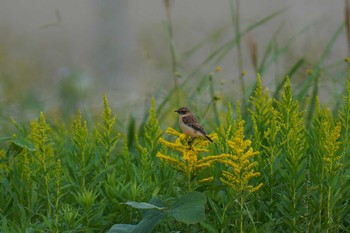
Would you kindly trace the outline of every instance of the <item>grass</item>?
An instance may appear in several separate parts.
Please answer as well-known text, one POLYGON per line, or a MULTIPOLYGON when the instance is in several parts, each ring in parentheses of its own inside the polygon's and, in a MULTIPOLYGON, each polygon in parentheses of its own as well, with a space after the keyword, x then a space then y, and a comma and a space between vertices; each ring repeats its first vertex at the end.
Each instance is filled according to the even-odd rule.
POLYGON ((342 107, 338 109, 339 115, 335 115, 318 101, 310 126, 305 119, 306 112, 300 109, 298 101, 294 99, 289 79, 285 83, 279 100, 270 97, 258 77, 256 90, 250 99, 249 115, 246 120, 241 114, 239 104, 234 114, 229 104, 225 118, 215 133, 210 135, 216 143, 197 139, 191 149, 187 143, 188 138, 183 134, 170 128, 163 132, 159 123, 156 102, 153 98, 148 118, 131 142, 116 129, 116 116, 111 112, 106 96, 100 119, 96 124, 88 124, 79 112, 70 126, 48 123, 44 112, 23 131, 19 126, 18 133, 1 139, 6 142, 1 151, 1 228, 2 232, 48 231, 53 232, 98 232, 102 231, 119 232, 126 229, 133 229, 137 232, 149 232, 153 230, 167 233, 172 230, 221 232, 234 231, 246 232, 303 231, 317 232, 322 229, 329 232, 344 232, 349 226, 349 158, 348 129, 350 125, 350 77, 347 85, 342 107))
MULTIPOLYGON (((70 119, 53 118, 44 112, 38 112, 37 117, 29 123, 3 120, 4 124, 0 150, 0 232, 246 232, 347 232, 350 226, 350 161, 349 133, 350 129, 350 75, 343 75, 348 71, 347 63, 336 62, 334 66, 339 68, 344 85, 342 93, 332 95, 336 104, 328 106, 320 103, 319 97, 322 81, 326 79, 328 64, 324 64, 330 50, 339 36, 349 25, 340 25, 331 36, 319 59, 313 64, 302 57, 285 69, 285 75, 274 78, 272 92, 262 84, 263 75, 285 55, 293 39, 281 45, 276 42, 279 30, 274 34, 264 51, 262 59, 258 62, 255 42, 251 40, 251 59, 256 70, 261 74, 252 83, 245 79, 243 65, 235 76, 240 77, 242 98, 240 102, 233 101, 233 95, 219 92, 216 78, 220 73, 219 63, 241 43, 247 33, 267 23, 285 11, 281 9, 240 31, 239 25, 239 1, 231 2, 232 24, 235 34, 231 39, 219 45, 197 68, 186 71, 183 63, 203 46, 203 41, 183 54, 176 50, 171 14, 171 1, 166 1, 167 22, 166 27, 169 37, 172 88, 161 88, 147 105, 148 111, 140 123, 133 118, 119 119, 110 106, 107 96, 103 97, 99 116, 95 117, 91 113, 83 114, 76 107, 68 110, 77 113, 70 119), (184 103, 188 104, 204 124, 215 143, 199 139, 189 148, 187 136, 178 131, 174 110, 184 103), (301 85, 297 85, 300 78, 306 79, 301 85), (311 67, 307 73, 302 71, 306 66, 311 67)), ((243 64, 242 53, 238 48, 237 57, 243 64)), ((218 37, 213 36, 208 39, 210 43, 218 37)))

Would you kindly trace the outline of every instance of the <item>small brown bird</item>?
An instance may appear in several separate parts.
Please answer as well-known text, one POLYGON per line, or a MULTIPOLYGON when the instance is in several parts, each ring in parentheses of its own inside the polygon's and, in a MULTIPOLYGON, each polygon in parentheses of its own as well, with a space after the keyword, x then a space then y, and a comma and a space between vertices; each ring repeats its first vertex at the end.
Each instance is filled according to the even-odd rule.
POLYGON ((201 137, 205 138, 211 142, 213 142, 213 140, 208 136, 203 127, 198 121, 191 111, 186 107, 182 107, 175 111, 179 114, 179 123, 180 127, 184 134, 188 135, 189 136, 193 138, 189 141, 189 144, 191 144, 193 140, 197 137, 201 137))

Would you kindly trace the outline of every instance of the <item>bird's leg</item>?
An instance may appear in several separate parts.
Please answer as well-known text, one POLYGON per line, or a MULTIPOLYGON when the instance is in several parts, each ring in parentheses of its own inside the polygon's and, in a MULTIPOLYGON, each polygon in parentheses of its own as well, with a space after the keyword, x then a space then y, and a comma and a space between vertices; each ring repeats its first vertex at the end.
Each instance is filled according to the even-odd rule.
POLYGON ((192 149, 192 144, 194 141, 195 137, 191 138, 188 142, 189 147, 190 145, 190 149, 192 149))
POLYGON ((190 138, 188 142, 188 143, 190 146, 193 142, 195 138, 195 137, 191 138, 190 138))

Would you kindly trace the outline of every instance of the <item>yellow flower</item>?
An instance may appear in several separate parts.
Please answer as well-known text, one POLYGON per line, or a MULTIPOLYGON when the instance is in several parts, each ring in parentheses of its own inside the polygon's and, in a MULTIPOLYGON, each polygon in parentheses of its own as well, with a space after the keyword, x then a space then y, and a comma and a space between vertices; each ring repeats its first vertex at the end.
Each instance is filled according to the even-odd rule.
MULTIPOLYGON (((188 137, 184 134, 179 132, 172 128, 167 128, 165 132, 170 135, 177 137, 174 142, 168 141, 163 138, 159 138, 159 142, 169 149, 171 150, 180 152, 181 156, 180 158, 175 158, 171 156, 162 154, 161 152, 157 152, 157 157, 164 161, 176 170, 179 171, 191 180, 194 177, 200 172, 209 167, 217 160, 217 156, 208 156, 201 158, 200 153, 208 152, 207 146, 211 143, 205 139, 197 138, 193 143, 191 147, 188 144, 188 137)), ((209 177, 201 180, 200 182, 210 181, 214 178, 209 177)), ((210 134, 209 136, 213 139, 217 138, 217 134, 210 134)))
POLYGON ((213 181, 214 177, 212 175, 211 177, 205 178, 198 181, 200 183, 205 183, 213 181))
POLYGON ((244 140, 244 122, 242 119, 238 122, 238 126, 235 132, 233 139, 228 141, 227 144, 231 149, 232 153, 228 154, 220 154, 218 160, 228 167, 227 171, 223 171, 221 181, 238 192, 248 191, 253 192, 257 191, 263 184, 261 183, 256 186, 255 187, 249 184, 251 179, 255 177, 260 176, 260 173, 254 171, 254 167, 258 165, 258 162, 253 162, 253 157, 257 156, 259 152, 253 150, 251 146, 251 140, 244 140))
POLYGON ((326 167, 329 172, 329 173, 333 173, 337 168, 342 166, 343 165, 340 161, 339 163, 340 157, 341 156, 336 155, 336 153, 340 146, 339 137, 340 137, 341 125, 339 122, 334 129, 330 132, 330 136, 327 140, 327 143, 323 145, 325 153, 322 159, 326 162, 327 166, 326 167))
POLYGON ((186 172, 184 171, 184 167, 186 166, 184 162, 179 160, 166 155, 161 154, 163 153, 158 152, 156 156, 170 165, 176 170, 182 172, 182 173, 186 172))

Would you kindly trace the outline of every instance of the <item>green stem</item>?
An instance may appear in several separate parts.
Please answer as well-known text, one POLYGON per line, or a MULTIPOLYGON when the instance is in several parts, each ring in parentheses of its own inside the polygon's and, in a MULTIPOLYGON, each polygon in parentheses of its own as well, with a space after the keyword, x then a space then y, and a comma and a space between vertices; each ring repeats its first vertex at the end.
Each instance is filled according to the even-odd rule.
MULTIPOLYGON (((344 169, 346 162, 346 153, 349 143, 350 129, 349 131, 350 123, 349 121, 350 117, 350 101, 349 103, 350 96, 349 98, 350 92, 350 67, 348 64, 348 78, 345 90, 346 92, 343 102, 344 106, 344 110, 343 121, 341 122, 344 133, 342 144, 343 149, 341 154, 343 167, 342 165, 341 168, 341 173, 343 176, 345 169, 344 169)), ((343 179, 341 179, 341 187, 343 183, 343 179)))
POLYGON ((218 113, 216 101, 217 101, 217 97, 215 95, 215 91, 213 79, 213 75, 211 74, 209 77, 210 84, 210 88, 211 100, 212 98, 214 112, 216 124, 219 126, 220 124, 220 118, 218 113))
POLYGON ((244 198, 242 192, 240 194, 240 233, 243 233, 243 210, 244 198))
MULTIPOLYGON (((293 226, 295 230, 297 224, 296 217, 296 207, 297 209, 296 204, 296 189, 295 178, 293 181, 293 213, 294 211, 293 216, 293 226)), ((294 229, 293 232, 296 232, 294 229)))
POLYGON ((324 169, 322 166, 321 179, 320 192, 319 192, 320 194, 318 215, 319 223, 318 225, 321 229, 322 227, 322 211, 323 207, 322 209, 323 197, 323 192, 324 186, 323 188, 324 176, 324 169))
POLYGON ((240 0, 235 0, 235 6, 232 0, 230 2, 230 7, 232 20, 232 24, 234 27, 235 34, 237 39, 236 38, 237 46, 237 58, 239 75, 240 83, 241 84, 242 98, 243 109, 246 109, 246 97, 245 99, 246 94, 246 90, 243 75, 243 65, 242 52, 241 39, 240 18, 240 0))
POLYGON ((222 233, 226 232, 226 227, 225 229, 226 223, 225 225, 226 218, 228 215, 226 214, 227 210, 229 210, 230 207, 232 203, 232 196, 228 191, 227 196, 227 200, 226 204, 227 203, 223 210, 220 223, 222 227, 220 232, 222 233))
POLYGON ((82 175, 81 186, 83 187, 81 187, 82 189, 80 190, 86 190, 85 187, 85 151, 82 152, 82 156, 81 171, 82 175))
POLYGON ((187 177, 188 181, 187 179, 188 185, 188 192, 192 191, 191 190, 191 175, 188 171, 188 176, 187 177))
POLYGON ((332 198, 331 191, 331 185, 333 182, 333 178, 332 180, 333 174, 333 158, 331 158, 328 170, 328 175, 327 190, 327 225, 326 232, 329 232, 330 227, 331 223, 331 214, 332 216, 331 203, 332 198))
POLYGON ((59 232, 58 228, 59 228, 60 221, 59 220, 59 203, 60 189, 58 188, 56 195, 55 212, 56 210, 55 217, 55 223, 57 231, 58 232, 59 232))
POLYGON ((273 197, 272 192, 273 194, 272 188, 273 190, 272 182, 273 176, 274 178, 273 173, 273 160, 271 160, 270 163, 270 170, 269 185, 269 189, 270 203, 268 204, 272 205, 273 201, 273 197))
POLYGON ((49 189, 49 179, 47 174, 47 170, 45 157, 43 154, 43 158, 44 160, 42 165, 43 165, 44 172, 45 186, 47 199, 48 209, 48 215, 51 216, 51 205, 49 189))
POLYGON ((176 90, 178 87, 177 76, 176 78, 177 67, 176 48, 175 50, 174 37, 173 26, 172 22, 171 13, 170 1, 168 0, 166 0, 166 9, 167 25, 169 41, 170 52, 171 56, 172 72, 173 79, 174 81, 174 86, 176 90))
POLYGON ((327 203, 327 225, 326 232, 328 233, 330 228, 331 222, 331 208, 330 210, 331 202, 331 188, 329 184, 328 188, 328 192, 327 197, 328 198, 327 203))

